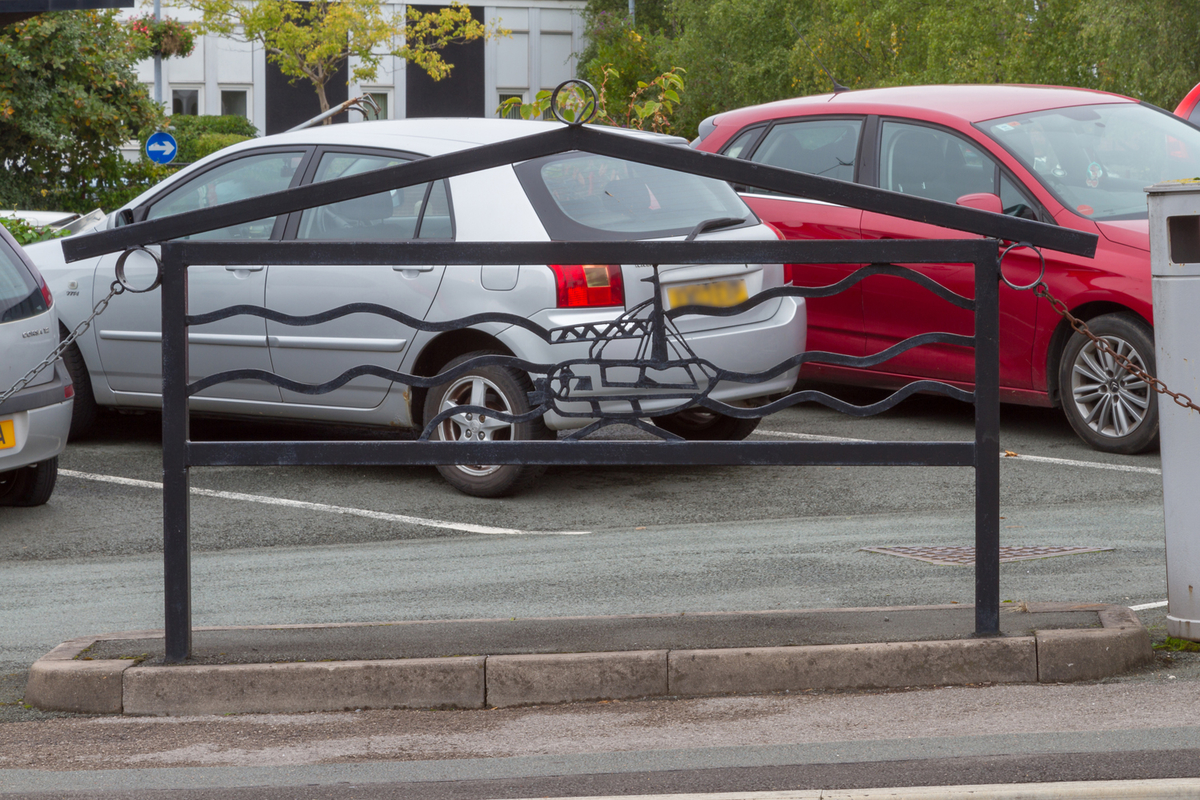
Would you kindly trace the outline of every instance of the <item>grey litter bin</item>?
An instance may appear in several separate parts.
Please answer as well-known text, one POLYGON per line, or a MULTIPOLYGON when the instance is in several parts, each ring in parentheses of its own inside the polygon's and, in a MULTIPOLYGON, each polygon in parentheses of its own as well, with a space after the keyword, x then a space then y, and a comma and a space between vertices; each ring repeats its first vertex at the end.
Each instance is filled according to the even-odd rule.
MULTIPOLYGON (((1149 222, 1157 377, 1172 391, 1186 395, 1200 405, 1200 179, 1160 183, 1148 188, 1149 222)), ((1168 597, 1168 636, 1200 642, 1200 413, 1179 405, 1168 396, 1159 395, 1165 524, 1166 562, 1168 597)))

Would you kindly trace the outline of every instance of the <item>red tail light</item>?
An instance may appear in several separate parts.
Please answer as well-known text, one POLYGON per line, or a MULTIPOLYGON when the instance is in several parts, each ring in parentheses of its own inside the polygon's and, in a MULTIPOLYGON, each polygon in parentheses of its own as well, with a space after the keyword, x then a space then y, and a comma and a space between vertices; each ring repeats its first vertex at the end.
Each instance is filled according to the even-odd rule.
POLYGON ((51 292, 48 286, 40 274, 35 272, 35 276, 47 307, 48 308, 53 305, 53 300, 51 292))
POLYGON ((622 273, 620 265, 549 265, 556 277, 557 299, 557 307, 563 308, 621 306, 625 304, 622 273))
MULTIPOLYGON (((794 272, 795 265, 791 264, 783 264, 783 281, 785 285, 793 284, 794 272)), ((779 240, 786 240, 786 237, 780 229, 774 225, 764 220, 763 223, 774 232, 779 240)))

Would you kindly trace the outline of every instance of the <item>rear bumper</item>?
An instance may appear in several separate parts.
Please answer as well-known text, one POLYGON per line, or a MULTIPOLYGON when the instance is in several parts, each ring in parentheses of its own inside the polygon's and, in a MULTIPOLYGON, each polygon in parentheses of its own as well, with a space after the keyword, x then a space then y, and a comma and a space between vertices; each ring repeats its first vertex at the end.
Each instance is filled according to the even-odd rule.
POLYGON ((55 373, 51 381, 19 392, 0 406, 0 420, 12 420, 14 444, 0 450, 0 473, 44 461, 60 454, 65 447, 71 422, 73 399, 64 399, 65 389, 71 382, 60 360, 54 367, 55 373))

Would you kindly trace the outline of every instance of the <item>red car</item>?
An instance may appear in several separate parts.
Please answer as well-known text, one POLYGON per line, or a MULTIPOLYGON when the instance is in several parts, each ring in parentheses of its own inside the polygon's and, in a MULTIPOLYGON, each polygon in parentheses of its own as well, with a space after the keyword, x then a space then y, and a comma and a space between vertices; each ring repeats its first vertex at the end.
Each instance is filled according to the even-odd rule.
POLYGON ((1200 125, 1200 91, 1200 84, 1197 84, 1184 98, 1177 107, 1174 112, 1177 116, 1187 120, 1193 124, 1200 125))
MULTIPOLYGON (((965 85, 897 87, 798 98, 717 114, 703 122, 693 148, 949 203, 960 203, 1100 235, 1094 260, 1046 250, 1044 279, 1051 292, 1119 353, 1152 372, 1154 356, 1147 205, 1144 187, 1162 180, 1200 176, 1200 130, 1161 110, 1120 95, 1067 88, 1030 86, 965 85)), ((1157 444, 1158 418, 1155 392, 1067 324, 1047 301, 1001 284, 1001 399, 1005 402, 1062 408, 1071 425, 1094 449, 1137 454, 1157 444)), ((808 300, 808 349, 855 355, 873 354, 920 332, 939 331, 971 335, 972 313, 951 306, 915 284, 892 276, 872 276, 833 298, 808 300)), ((738 186, 751 208, 790 239, 874 239, 961 238, 970 234, 870 212, 738 186)), ((921 346, 872 369, 806 364, 801 377, 890 388, 922 377, 971 389, 974 373, 973 350, 956 345, 921 346)), ((912 266, 960 294, 974 296, 971 265, 937 264, 912 266)), ((1036 281, 1040 267, 1037 254, 1021 248, 1003 258, 1004 277, 1017 287, 1036 281)), ((790 266, 795 285, 826 286, 847 275, 856 265, 790 266)))

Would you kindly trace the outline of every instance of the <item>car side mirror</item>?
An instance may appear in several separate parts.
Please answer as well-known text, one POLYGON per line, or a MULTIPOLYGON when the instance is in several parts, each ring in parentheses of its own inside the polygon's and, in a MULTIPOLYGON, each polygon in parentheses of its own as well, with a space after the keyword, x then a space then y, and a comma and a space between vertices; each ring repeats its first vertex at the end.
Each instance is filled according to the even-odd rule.
POLYGON ((988 193, 974 193, 961 196, 956 201, 957 205, 973 208, 997 214, 1003 214, 1003 207, 1000 198, 996 194, 988 193))
POLYGON ((134 224, 134 218, 132 210, 127 208, 120 209, 117 215, 117 227, 118 227, 134 224))

